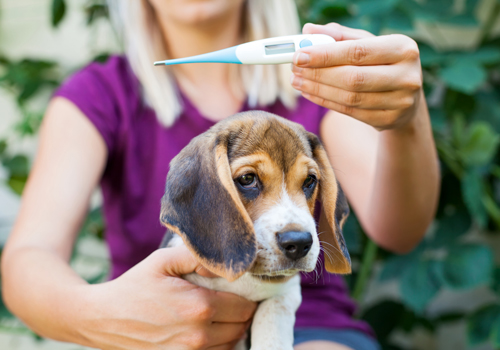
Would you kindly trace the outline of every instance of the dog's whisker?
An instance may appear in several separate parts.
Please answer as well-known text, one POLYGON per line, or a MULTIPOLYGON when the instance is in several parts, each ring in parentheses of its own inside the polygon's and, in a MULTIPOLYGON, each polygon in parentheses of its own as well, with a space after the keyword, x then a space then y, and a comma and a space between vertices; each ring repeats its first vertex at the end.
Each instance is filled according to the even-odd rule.
POLYGON ((333 244, 326 242, 322 242, 323 244, 327 244, 326 245, 331 247, 335 250, 342 254, 343 254, 341 250, 333 245, 333 244))

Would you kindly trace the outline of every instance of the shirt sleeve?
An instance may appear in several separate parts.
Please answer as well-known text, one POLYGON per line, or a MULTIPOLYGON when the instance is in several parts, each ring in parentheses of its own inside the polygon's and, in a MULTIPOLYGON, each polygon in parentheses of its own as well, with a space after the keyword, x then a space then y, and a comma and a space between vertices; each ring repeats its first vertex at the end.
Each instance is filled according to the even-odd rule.
POLYGON ((54 98, 56 96, 65 98, 74 104, 89 120, 94 125, 105 141, 109 154, 114 153, 116 149, 121 117, 119 105, 119 84, 120 80, 119 73, 116 66, 119 65, 116 58, 111 58, 104 64, 94 62, 71 76, 55 91, 54 98))

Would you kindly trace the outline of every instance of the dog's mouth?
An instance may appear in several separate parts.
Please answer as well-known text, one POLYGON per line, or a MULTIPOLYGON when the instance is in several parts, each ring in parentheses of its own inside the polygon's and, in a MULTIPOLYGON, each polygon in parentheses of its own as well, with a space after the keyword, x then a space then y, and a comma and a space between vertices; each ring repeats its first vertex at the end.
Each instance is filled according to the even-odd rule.
POLYGON ((258 279, 263 282, 271 282, 278 283, 283 282, 291 278, 294 275, 273 275, 261 274, 263 275, 256 274, 252 274, 253 277, 258 279))
POLYGON ((288 269, 284 269, 273 271, 260 271, 252 273, 252 276, 261 280, 265 282, 284 282, 303 270, 295 268, 290 268, 288 269))

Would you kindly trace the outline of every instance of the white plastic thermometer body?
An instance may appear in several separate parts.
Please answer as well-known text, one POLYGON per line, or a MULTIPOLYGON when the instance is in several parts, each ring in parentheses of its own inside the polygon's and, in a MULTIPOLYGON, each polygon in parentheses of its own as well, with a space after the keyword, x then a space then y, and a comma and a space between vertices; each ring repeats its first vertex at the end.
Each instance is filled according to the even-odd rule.
POLYGON ((216 62, 242 64, 275 64, 292 63, 294 53, 301 48, 309 46, 313 46, 332 43, 336 41, 332 37, 322 34, 304 34, 269 38, 245 43, 240 45, 217 51, 195 56, 156 62, 155 65, 168 65, 190 63, 197 63, 216 62))

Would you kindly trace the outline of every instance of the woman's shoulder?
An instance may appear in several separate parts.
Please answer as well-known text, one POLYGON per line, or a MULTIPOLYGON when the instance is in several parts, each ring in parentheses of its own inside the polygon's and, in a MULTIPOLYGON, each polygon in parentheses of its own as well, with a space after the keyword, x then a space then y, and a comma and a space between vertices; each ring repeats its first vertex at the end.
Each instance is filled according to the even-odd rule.
POLYGON ((140 86, 125 57, 116 55, 110 57, 104 62, 92 62, 70 76, 55 92, 54 97, 62 97, 70 101, 79 108, 88 119, 93 123, 103 136, 110 151, 114 148, 114 143, 118 130, 128 123, 127 120, 132 120, 137 113, 141 111, 142 101, 140 90, 140 86))
POLYGON ((112 55, 101 61, 94 61, 72 74, 66 79, 62 85, 63 88, 73 85, 78 85, 80 91, 83 88, 98 87, 106 90, 100 92, 106 92, 110 94, 120 92, 125 89, 132 90, 128 92, 138 92, 138 82, 126 58, 120 55, 112 55))

